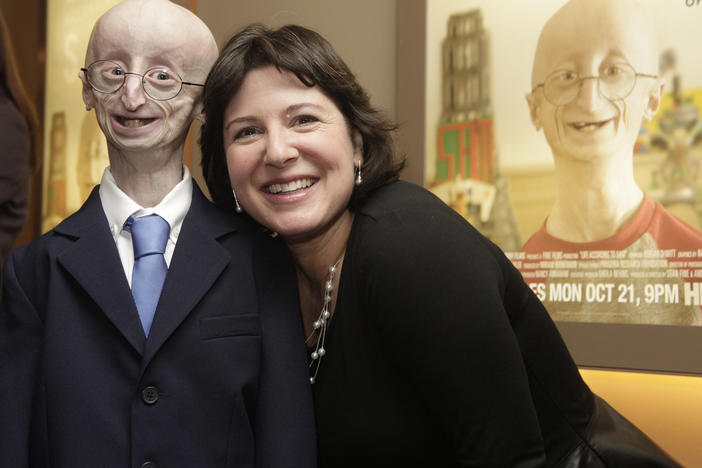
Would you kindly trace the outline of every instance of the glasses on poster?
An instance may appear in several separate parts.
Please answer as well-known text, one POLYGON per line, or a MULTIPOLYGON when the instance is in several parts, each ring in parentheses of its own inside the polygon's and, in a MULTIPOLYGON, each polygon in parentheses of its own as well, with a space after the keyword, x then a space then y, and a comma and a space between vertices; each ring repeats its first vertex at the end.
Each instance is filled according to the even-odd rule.
POLYGON ((153 67, 142 74, 138 73, 125 71, 119 64, 108 60, 101 60, 92 63, 86 68, 80 68, 85 74, 88 82, 94 90, 106 94, 111 94, 116 92, 124 86, 128 75, 133 75, 141 77, 141 82, 144 92, 150 97, 156 100, 162 101, 174 98, 179 94, 184 85, 204 87, 204 84, 195 83, 183 81, 177 73, 166 67, 153 67))
POLYGON ((616 100, 625 98, 633 91, 638 77, 658 79, 656 75, 637 73, 631 65, 624 64, 606 66, 599 75, 587 76, 581 76, 576 72, 568 70, 559 70, 548 75, 544 82, 536 85, 531 92, 533 92, 542 87, 546 99, 552 104, 556 106, 566 105, 574 101, 578 96, 582 88, 583 81, 589 79, 597 80, 599 94, 607 99, 616 100))

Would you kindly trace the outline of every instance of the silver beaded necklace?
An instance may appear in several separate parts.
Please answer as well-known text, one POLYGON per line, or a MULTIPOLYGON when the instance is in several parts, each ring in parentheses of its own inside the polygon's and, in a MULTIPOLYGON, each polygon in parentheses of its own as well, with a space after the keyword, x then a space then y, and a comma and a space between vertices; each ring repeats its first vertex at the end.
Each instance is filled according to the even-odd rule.
POLYGON ((310 383, 314 385, 318 373, 322 358, 326 353, 324 346, 328 322, 331 316, 329 309, 332 297, 334 276, 337 270, 337 268, 343 257, 343 253, 333 265, 329 267, 329 274, 324 286, 324 293, 322 309, 317 319, 313 324, 313 330, 305 341, 306 345, 317 332, 317 340, 313 350, 310 355, 311 359, 309 367, 314 369, 310 378, 310 383))

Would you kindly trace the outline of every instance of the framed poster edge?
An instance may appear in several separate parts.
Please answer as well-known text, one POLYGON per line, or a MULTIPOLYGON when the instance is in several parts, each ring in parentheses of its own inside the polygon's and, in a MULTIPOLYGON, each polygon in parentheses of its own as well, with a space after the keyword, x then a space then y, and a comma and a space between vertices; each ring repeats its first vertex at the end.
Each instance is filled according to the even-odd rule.
POLYGON ((560 321, 556 324, 577 365, 581 367, 615 370, 695 375, 702 376, 702 327, 658 325, 620 324, 576 322, 564 322, 560 321))

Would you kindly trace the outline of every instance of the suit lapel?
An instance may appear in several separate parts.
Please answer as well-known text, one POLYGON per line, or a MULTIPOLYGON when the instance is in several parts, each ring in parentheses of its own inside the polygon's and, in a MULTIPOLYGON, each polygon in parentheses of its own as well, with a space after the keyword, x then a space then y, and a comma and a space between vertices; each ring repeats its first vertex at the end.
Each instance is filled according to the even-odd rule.
POLYGON ((235 214, 224 213, 209 202, 194 183, 191 207, 183 223, 157 308, 152 326, 145 348, 142 364, 142 371, 167 339, 183 321, 212 286, 230 261, 230 253, 216 240, 221 236, 236 230, 235 214))
POLYGON ((114 240, 110 232, 107 220, 101 205, 97 186, 79 211, 55 228, 57 233, 76 238, 74 244, 62 252, 58 257, 58 261, 87 293, 138 353, 142 353, 145 339, 136 308, 128 285, 114 240))

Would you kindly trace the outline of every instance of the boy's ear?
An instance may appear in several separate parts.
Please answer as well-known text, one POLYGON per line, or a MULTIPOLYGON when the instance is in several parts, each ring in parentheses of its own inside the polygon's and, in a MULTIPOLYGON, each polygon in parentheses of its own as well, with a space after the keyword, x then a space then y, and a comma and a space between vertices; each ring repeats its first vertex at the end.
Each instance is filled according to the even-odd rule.
POLYGON ((201 99, 195 104, 194 110, 195 114, 195 118, 199 121, 204 124, 205 122, 205 118, 204 105, 201 99))
POLYGON ((87 110, 90 110, 95 107, 95 97, 92 88, 88 82, 84 72, 81 70, 79 74, 79 77, 82 83, 82 97, 87 110))
POLYGON ((541 120, 539 114, 539 107, 536 101, 536 98, 532 92, 528 92, 525 96, 528 105, 530 117, 533 124, 536 130, 539 131, 542 127, 541 120))
POLYGON ((644 117, 648 122, 652 119, 660 108, 663 92, 665 85, 663 81, 658 81, 654 87, 649 94, 648 102, 646 108, 644 112, 644 117))

